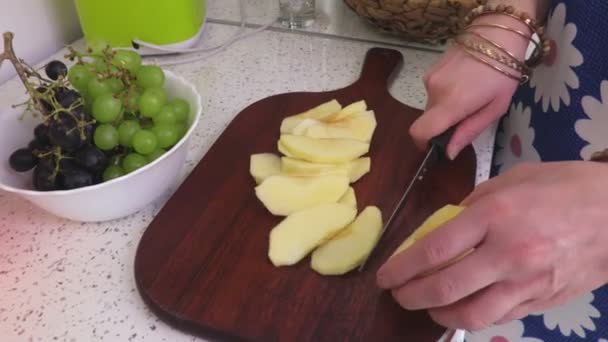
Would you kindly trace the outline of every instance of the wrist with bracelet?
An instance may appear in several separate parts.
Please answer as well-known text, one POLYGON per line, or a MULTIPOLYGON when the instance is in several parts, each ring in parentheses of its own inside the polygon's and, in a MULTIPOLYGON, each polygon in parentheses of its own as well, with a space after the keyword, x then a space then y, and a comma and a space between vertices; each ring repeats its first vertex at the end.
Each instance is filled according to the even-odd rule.
POLYGON ((485 4, 475 8, 468 13, 460 24, 459 33, 452 41, 459 46, 470 56, 499 72, 511 78, 524 83, 528 81, 533 68, 539 65, 550 50, 550 45, 542 26, 526 12, 516 10, 513 6, 500 4, 496 5, 489 5, 485 4), (534 49, 529 57, 519 60, 514 54, 499 43, 482 34, 475 30, 480 28, 501 30, 518 36, 527 40, 534 45, 534 49), (517 21, 527 28, 528 33, 508 25, 495 23, 479 23, 477 19, 490 16, 505 16, 517 21))

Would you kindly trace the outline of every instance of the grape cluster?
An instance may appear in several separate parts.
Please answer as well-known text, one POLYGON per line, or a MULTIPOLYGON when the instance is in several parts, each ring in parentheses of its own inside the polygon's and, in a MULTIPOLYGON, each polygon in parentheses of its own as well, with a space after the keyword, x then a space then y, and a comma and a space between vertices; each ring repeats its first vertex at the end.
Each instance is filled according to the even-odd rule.
POLYGON ((67 58, 76 62, 69 69, 63 62, 55 60, 46 65, 45 72, 48 79, 38 76, 39 84, 25 84, 36 91, 30 92, 31 102, 43 115, 43 121, 35 128, 33 140, 27 146, 14 151, 9 160, 10 166, 17 172, 26 172, 33 169, 33 182, 36 190, 42 191, 75 189, 114 179, 133 172, 160 157, 180 140, 186 132, 190 109, 188 102, 179 97, 169 98, 164 86, 166 76, 160 67, 153 65, 143 65, 137 52, 122 50, 115 51, 107 47, 95 53, 89 48, 86 53, 80 53, 71 48, 67 58))

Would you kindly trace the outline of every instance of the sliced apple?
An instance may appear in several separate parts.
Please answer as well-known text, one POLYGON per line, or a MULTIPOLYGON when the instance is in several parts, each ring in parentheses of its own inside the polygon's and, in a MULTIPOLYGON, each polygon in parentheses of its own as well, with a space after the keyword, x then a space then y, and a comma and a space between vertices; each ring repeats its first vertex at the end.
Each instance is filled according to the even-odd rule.
POLYGON ((373 111, 361 112, 363 113, 354 114, 340 121, 330 122, 313 121, 307 122, 305 126, 301 124, 297 127, 298 131, 294 130, 293 134, 298 135, 302 135, 313 138, 331 138, 352 139, 370 143, 377 125, 377 122, 373 111))
POLYGON ((250 156, 250 173, 255 180, 257 184, 261 183, 267 178, 274 175, 281 173, 281 160, 279 156, 275 154, 271 153, 258 153, 250 156))
POLYGON ((383 224, 382 216, 380 210, 374 206, 367 206, 359 215, 348 227, 319 247, 312 253, 311 262, 311 268, 322 275, 341 275, 346 273, 357 267, 370 253, 378 241, 382 230, 383 224))
POLYGON ((350 182, 353 183, 357 182, 357 181, 371 170, 371 157, 363 157, 352 161, 349 164, 349 172, 350 182))
POLYGON ((290 133, 296 135, 305 135, 307 130, 309 127, 317 125, 321 123, 321 121, 314 119, 307 118, 302 121, 295 127, 293 129, 290 133))
POLYGON ((367 111, 367 103, 363 100, 359 101, 355 102, 348 105, 338 112, 334 114, 330 115, 325 118, 326 121, 338 121, 348 117, 355 114, 367 111))
POLYGON ((297 263, 305 257, 318 246, 322 244, 347 226, 352 222, 356 215, 356 210, 347 205, 336 203, 328 203, 295 212, 284 219, 276 226, 270 232, 268 256, 272 263, 277 267, 282 266, 293 265, 297 263))
POLYGON ((356 209, 357 208, 357 204, 356 195, 354 188, 350 187, 349 187, 345 193, 338 201, 338 203, 348 205, 356 209))
POLYGON ((323 103, 302 113, 286 117, 281 123, 280 132, 283 133, 289 133, 300 123, 305 119, 309 118, 312 119, 322 119, 329 116, 342 110, 342 106, 337 100, 333 99, 333 100, 323 103))
POLYGON ((350 178, 350 183, 354 183, 371 170, 371 157, 364 157, 345 163, 339 163, 335 164, 327 163, 314 163, 288 157, 281 157, 281 172, 285 174, 302 175, 309 175, 314 176, 326 173, 330 170, 342 170, 346 171, 350 178))
POLYGON ((431 215, 407 238, 401 244, 390 257, 392 257, 402 252, 413 245, 415 242, 420 240, 443 224, 454 218, 466 208, 462 206, 448 204, 437 210, 431 215))
POLYGON ((342 139, 318 139, 302 136, 287 134, 282 134, 279 143, 292 155, 287 155, 293 157, 311 162, 324 163, 342 163, 354 160, 369 152, 370 144, 356 140, 342 139))
POLYGON ((348 188, 349 184, 349 178, 343 173, 341 174, 328 174, 315 177, 303 177, 284 175, 275 175, 269 177, 259 185, 255 189, 256 196, 273 215, 280 216, 286 216, 303 209, 326 203, 335 203, 341 198, 348 188))

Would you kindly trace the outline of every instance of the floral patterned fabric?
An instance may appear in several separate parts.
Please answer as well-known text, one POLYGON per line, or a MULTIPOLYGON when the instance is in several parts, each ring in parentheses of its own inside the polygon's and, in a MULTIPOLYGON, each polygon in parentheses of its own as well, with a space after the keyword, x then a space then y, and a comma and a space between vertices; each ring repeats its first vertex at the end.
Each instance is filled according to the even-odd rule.
MULTIPOLYGON (((602 150, 608 147, 608 0, 563 0, 552 2, 546 29, 553 49, 543 65, 536 68, 529 82, 519 88, 514 97, 508 113, 501 120, 497 134, 492 176, 502 173, 521 161, 548 161, 588 159, 594 151, 602 150)), ((465 342, 577 342, 581 341, 608 342, 608 284, 555 308, 530 315, 521 320, 517 320, 466 335, 465 342)))

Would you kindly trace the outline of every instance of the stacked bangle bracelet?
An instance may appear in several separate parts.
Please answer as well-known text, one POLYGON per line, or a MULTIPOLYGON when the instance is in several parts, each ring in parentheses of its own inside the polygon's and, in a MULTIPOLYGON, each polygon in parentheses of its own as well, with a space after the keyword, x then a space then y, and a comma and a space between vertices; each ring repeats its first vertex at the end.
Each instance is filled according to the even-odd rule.
POLYGON ((454 38, 454 43, 460 46, 472 57, 507 76, 524 83, 528 81, 533 68, 539 65, 550 50, 550 45, 545 33, 544 28, 526 13, 518 11, 513 6, 501 5, 482 5, 472 10, 463 20, 460 24, 461 34, 454 38), (535 48, 527 60, 520 61, 510 52, 499 44, 493 41, 486 36, 470 29, 484 27, 505 30, 531 41, 535 48), (490 23, 473 23, 476 18, 489 15, 504 15, 524 23, 531 32, 527 33, 505 25, 490 23), (534 40, 535 35, 539 41, 534 40), (510 71, 504 70, 508 68, 510 71))

